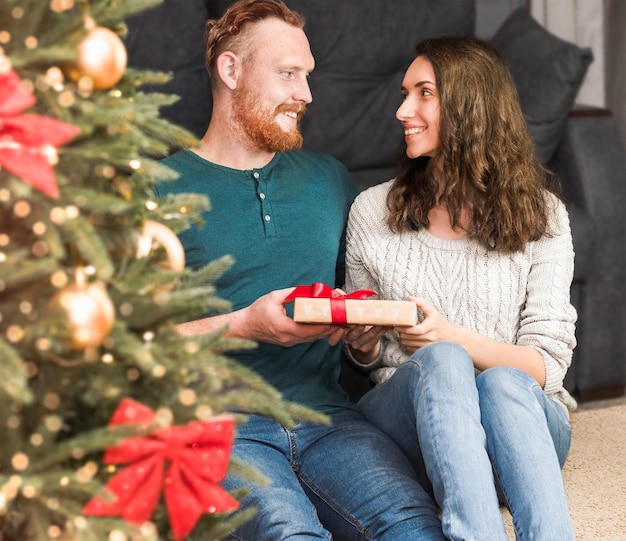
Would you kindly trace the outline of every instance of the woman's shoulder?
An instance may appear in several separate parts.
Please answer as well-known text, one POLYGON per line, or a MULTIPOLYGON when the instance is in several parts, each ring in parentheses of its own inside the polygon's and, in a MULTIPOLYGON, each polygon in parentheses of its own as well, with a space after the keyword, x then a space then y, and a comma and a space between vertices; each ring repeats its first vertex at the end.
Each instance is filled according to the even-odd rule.
POLYGON ((550 227, 554 229, 554 234, 562 234, 565 229, 570 229, 569 213, 565 203, 554 193, 547 191, 546 194, 546 198, 547 206, 550 218, 549 221, 550 227))
POLYGON ((348 233, 351 238, 359 237, 361 240, 375 236, 379 238, 386 237, 391 234, 386 220, 387 214, 387 207, 386 200, 389 189, 393 181, 387 181, 369 188, 359 193, 352 205, 350 210, 348 224, 348 233))
POLYGON ((356 212, 365 212, 369 214, 374 213, 378 214, 386 212, 386 201, 389 190, 395 179, 392 179, 370 187, 359 193, 354 202, 353 209, 356 212))

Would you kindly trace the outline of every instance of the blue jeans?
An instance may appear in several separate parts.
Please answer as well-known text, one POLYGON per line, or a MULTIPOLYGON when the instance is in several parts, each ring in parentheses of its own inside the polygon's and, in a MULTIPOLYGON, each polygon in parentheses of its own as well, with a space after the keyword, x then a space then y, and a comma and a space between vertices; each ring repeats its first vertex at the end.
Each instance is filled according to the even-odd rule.
POLYGON ((430 481, 435 498, 441 508, 443 532, 449 540, 503 541, 507 539, 499 508, 498 490, 511 512, 517 540, 564 541, 575 540, 562 480, 561 470, 569 450, 571 431, 567 414, 562 407, 546 395, 534 379, 522 371, 507 367, 490 368, 476 376, 471 358, 463 348, 450 342, 439 342, 420 349, 398 368, 390 379, 371 390, 360 400, 359 405, 366 418, 391 435, 410 459, 424 486, 430 481))
POLYGON ((234 539, 250 541, 269 541, 329 539, 352 541, 369 540, 386 541, 421 540, 445 541, 435 503, 419 484, 409 461, 388 436, 366 421, 358 411, 347 410, 331 414, 332 425, 302 423, 290 430, 265 417, 251 416, 248 422, 239 427, 232 454, 258 470, 272 481, 270 485, 262 486, 245 481, 230 474, 223 485, 228 491, 246 485, 250 492, 242 501, 243 507, 256 506, 259 512, 253 519, 243 524, 235 533, 234 539))

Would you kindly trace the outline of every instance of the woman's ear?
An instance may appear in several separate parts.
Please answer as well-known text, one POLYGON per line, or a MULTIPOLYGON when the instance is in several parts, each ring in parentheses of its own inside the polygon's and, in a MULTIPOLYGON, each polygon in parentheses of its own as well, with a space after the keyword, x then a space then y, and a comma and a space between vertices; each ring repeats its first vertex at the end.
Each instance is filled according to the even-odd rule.
POLYGON ((216 67, 217 73, 221 81, 229 88, 233 91, 237 86, 241 64, 239 57, 234 53, 230 51, 226 51, 219 55, 216 61, 216 67))

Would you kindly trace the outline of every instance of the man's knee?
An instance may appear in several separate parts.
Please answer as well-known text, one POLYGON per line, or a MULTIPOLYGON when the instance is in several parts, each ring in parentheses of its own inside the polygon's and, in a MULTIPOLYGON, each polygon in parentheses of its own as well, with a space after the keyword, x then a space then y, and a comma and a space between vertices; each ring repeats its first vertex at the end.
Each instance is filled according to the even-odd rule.
POLYGON ((295 491, 280 487, 264 487, 262 492, 255 491, 255 494, 243 498, 242 503, 245 508, 256 508, 256 515, 241 526, 236 533, 236 538, 244 540, 267 539, 285 539, 300 536, 305 532, 320 539, 326 539, 329 535, 321 523, 315 507, 302 490, 295 491))

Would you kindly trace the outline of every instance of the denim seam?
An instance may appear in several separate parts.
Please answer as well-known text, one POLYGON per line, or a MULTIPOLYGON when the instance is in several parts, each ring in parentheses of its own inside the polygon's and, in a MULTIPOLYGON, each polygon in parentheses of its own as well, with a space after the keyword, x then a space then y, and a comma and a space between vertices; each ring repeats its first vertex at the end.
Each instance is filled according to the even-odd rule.
POLYGON ((295 472, 300 482, 304 484, 340 516, 350 524, 360 533, 366 536, 370 540, 374 539, 369 529, 365 527, 354 517, 335 505, 335 502, 331 499, 313 483, 311 479, 304 475, 300 469, 295 472))
MULTIPOLYGON (((520 533, 521 531, 518 526, 516 519, 516 517, 512 511, 509 498, 507 492, 505 488, 501 482, 497 471, 495 467, 492 467, 492 471, 494 476, 494 481, 496 485, 499 489, 505 501, 500 503, 504 505, 511 515, 512 521, 516 535, 516 539, 520 539, 520 533)), ((493 461, 491 461, 491 456, 489 456, 490 460, 493 465, 493 461)))
POLYGON ((353 517, 337 507, 332 500, 329 499, 326 494, 319 489, 307 476, 303 474, 299 460, 295 438, 293 432, 287 429, 284 429, 288 437, 290 450, 290 461, 292 469, 301 483, 305 485, 331 508, 341 517, 356 528, 358 532, 367 536, 367 539, 373 539, 371 533, 365 528, 353 517))
POLYGON ((299 459, 296 445, 295 438, 291 430, 283 427, 288 439, 289 443, 289 450, 290 454, 289 459, 292 470, 297 473, 300 469, 299 459))

